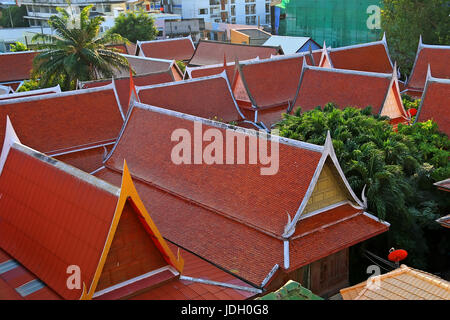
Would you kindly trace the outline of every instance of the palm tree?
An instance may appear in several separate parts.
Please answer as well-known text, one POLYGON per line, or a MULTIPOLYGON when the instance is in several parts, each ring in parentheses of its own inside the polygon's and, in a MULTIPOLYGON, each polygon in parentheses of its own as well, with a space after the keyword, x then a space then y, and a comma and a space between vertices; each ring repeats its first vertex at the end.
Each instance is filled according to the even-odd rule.
POLYGON ((75 89, 77 80, 82 81, 113 77, 116 70, 125 70, 129 68, 128 61, 114 48, 106 47, 107 44, 128 41, 117 34, 110 34, 99 36, 100 25, 105 19, 99 16, 90 19, 89 14, 92 4, 82 9, 79 15, 69 14, 66 10, 58 8, 59 16, 52 16, 49 21, 50 26, 56 31, 54 35, 36 35, 32 41, 44 40, 44 44, 38 47, 43 50, 35 57, 33 74, 40 79, 41 86, 47 86, 58 82, 64 90, 75 89))

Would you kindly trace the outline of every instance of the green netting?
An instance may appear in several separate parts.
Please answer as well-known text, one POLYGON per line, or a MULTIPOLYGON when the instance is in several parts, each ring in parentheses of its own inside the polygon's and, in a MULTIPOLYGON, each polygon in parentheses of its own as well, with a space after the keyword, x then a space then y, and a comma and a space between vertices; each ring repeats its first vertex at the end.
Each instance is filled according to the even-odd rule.
POLYGON ((322 44, 325 39, 327 44, 336 47, 380 40, 381 29, 368 29, 367 22, 372 13, 367 13, 369 6, 375 5, 381 8, 382 0, 290 0, 284 2, 280 5, 282 14, 285 13, 285 18, 280 19, 279 34, 290 36, 310 36, 317 42, 322 44))

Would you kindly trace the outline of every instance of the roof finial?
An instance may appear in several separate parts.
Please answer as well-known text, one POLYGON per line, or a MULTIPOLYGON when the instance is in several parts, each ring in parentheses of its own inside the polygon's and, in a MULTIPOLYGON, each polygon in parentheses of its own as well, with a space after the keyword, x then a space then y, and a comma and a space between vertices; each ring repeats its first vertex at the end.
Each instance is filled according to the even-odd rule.
POLYGON ((226 55, 224 52, 224 60, 223 65, 224 69, 225 69, 227 65, 226 59, 226 55))
POLYGON ((420 48, 423 44, 423 41, 422 36, 420 33, 419 42, 419 46, 420 48))
POLYGON ((386 32, 383 33, 382 42, 386 43, 386 32))
POLYGON ((398 72, 397 67, 397 63, 395 60, 393 68, 393 77, 398 79, 398 72))
POLYGON ((426 79, 427 81, 432 78, 431 69, 430 64, 428 64, 427 71, 427 75, 426 79))
POLYGON ((365 190, 367 185, 365 184, 362 191, 361 196, 362 202, 363 200, 363 205, 364 209, 367 209, 368 205, 367 204, 367 197, 365 195, 365 190))
POLYGON ((7 158, 9 151, 11 147, 14 143, 20 143, 20 141, 14 129, 10 120, 9 116, 7 114, 6 120, 6 124, 5 133, 2 151, 0 155, 0 175, 7 158))
POLYGON ((324 146, 324 150, 331 151, 331 150, 333 147, 332 140, 330 132, 330 130, 327 130, 326 140, 325 141, 324 146))

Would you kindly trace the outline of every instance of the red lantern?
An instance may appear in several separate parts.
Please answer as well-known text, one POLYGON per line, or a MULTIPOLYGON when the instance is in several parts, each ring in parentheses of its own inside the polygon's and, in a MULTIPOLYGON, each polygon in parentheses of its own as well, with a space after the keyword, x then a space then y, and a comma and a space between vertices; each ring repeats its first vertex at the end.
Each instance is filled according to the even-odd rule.
POLYGON ((417 113, 417 109, 416 108, 413 108, 409 109, 409 111, 411 116, 415 116, 417 113))
POLYGON ((394 262, 398 262, 405 259, 406 258, 408 254, 406 250, 400 249, 396 250, 394 250, 389 253, 388 258, 389 260, 394 262))

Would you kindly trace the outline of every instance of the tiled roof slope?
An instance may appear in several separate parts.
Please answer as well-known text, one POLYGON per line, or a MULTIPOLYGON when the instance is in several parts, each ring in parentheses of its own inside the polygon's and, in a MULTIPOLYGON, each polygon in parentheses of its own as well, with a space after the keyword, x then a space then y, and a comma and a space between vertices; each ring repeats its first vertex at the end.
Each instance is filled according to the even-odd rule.
MULTIPOLYGON (((133 175, 184 197, 230 216, 237 218, 273 234, 281 235, 287 222, 286 211, 294 216, 303 198, 322 155, 320 146, 305 144, 305 148, 279 143, 280 160, 278 173, 274 175, 260 175, 260 168, 266 166, 246 164, 224 166, 220 164, 202 165, 177 165, 171 161, 171 151, 175 144, 171 140, 172 132, 178 128, 185 128, 194 136, 194 121, 154 111, 156 108, 148 109, 144 106, 133 109, 114 149, 106 164, 117 170, 121 170, 124 157, 129 162, 133 175), (132 155, 130 150, 142 150, 132 155), (152 165, 148 164, 148 159, 152 159, 152 165), (251 198, 251 202, 242 201, 251 198)), ((215 122, 210 125, 203 124, 203 130, 216 127, 215 122)), ((226 132, 225 126, 216 128, 225 136, 226 132)), ((246 133, 241 133, 236 129, 236 134, 245 138, 246 133)))
POLYGON ((214 41, 200 40, 189 64, 191 66, 213 65, 223 63, 224 56, 231 61, 237 60, 242 61, 257 58, 264 59, 269 58, 273 55, 283 54, 282 49, 279 47, 261 46, 240 44, 236 44, 214 41))
POLYGON ((136 90, 139 102, 205 118, 214 119, 226 122, 244 120, 233 96, 225 73, 218 75, 175 82, 150 86, 136 86, 136 90))
POLYGON ((409 267, 405 265, 401 265, 401 267, 385 274, 374 277, 367 281, 351 287, 340 290, 343 300, 450 300, 450 283, 434 275, 415 269, 409 267))
POLYGON ((195 47, 190 36, 189 37, 169 39, 148 41, 137 41, 137 55, 154 58, 174 60, 180 60, 185 61, 190 60, 194 52, 195 47))
MULTIPOLYGON (((158 59, 139 56, 129 55, 124 54, 121 56, 124 56, 134 71, 136 75, 144 75, 152 73, 169 72, 173 71, 171 69, 176 62, 173 60, 158 59)), ((116 71, 115 78, 125 77, 129 76, 129 70, 123 71, 116 71)))
POLYGON ((406 85, 406 91, 423 91, 426 83, 428 66, 430 66, 433 76, 442 79, 450 79, 450 46, 428 45, 422 43, 422 38, 420 38, 418 49, 415 62, 409 78, 406 85))
POLYGON ((296 96, 297 89, 302 71, 303 61, 305 53, 296 55, 282 56, 264 60, 239 64, 238 69, 239 73, 235 76, 234 86, 239 76, 243 83, 249 97, 254 107, 263 109, 273 107, 285 106, 287 108, 296 96))
POLYGON ((30 78, 30 73, 33 67, 33 58, 39 53, 34 51, 23 51, 25 52, 4 53, 0 53, 0 83, 4 82, 25 80, 30 78))
MULTIPOLYGON (((209 65, 197 67, 186 67, 185 79, 202 77, 216 75, 221 73, 225 70, 230 83, 233 83, 235 72, 236 66, 235 62, 226 62, 226 66, 224 69, 224 63, 219 64, 215 65, 209 65)), ((260 59, 256 58, 249 61, 259 60, 260 59)), ((226 56, 225 59, 226 61, 226 56)))
MULTIPOLYGON (((172 134, 177 129, 186 130, 192 134, 195 126, 201 125, 203 130, 212 129, 217 130, 226 136, 226 129, 241 137, 253 137, 253 132, 196 117, 146 105, 136 103, 129 114, 117 144, 105 162, 105 168, 94 175, 116 185, 120 182, 121 162, 125 157, 133 167, 132 176, 144 202, 152 211, 153 218, 165 236, 172 242, 257 286, 263 286, 271 270, 283 264, 283 236, 289 237, 295 230, 296 223, 305 223, 307 219, 299 221, 299 213, 306 203, 306 194, 311 192, 313 176, 317 178, 319 163, 328 156, 332 146, 330 137, 325 147, 284 139, 278 143, 280 164, 278 173, 272 176, 260 175, 261 165, 242 164, 228 165, 177 165, 172 162, 171 153, 174 143, 170 143, 172 134)), ((327 246, 317 246, 312 241, 304 250, 308 259, 320 258, 329 251, 340 250, 369 236, 363 226, 374 219, 365 216, 358 220, 361 225, 353 231, 341 226, 339 230, 340 241, 335 244, 327 240, 327 246)), ((333 225, 341 222, 327 220, 326 216, 335 217, 331 214, 312 220, 333 225)), ((293 245, 298 245, 310 239, 310 235, 300 235, 293 245)), ((372 236, 387 229, 384 225, 377 222, 379 229, 370 231, 372 236)), ((314 241, 320 244, 322 232, 313 233, 314 241)), ((343 208, 347 215, 354 215, 354 210, 343 208)), ((297 261, 307 261, 297 257, 292 262, 293 267, 297 261)), ((328 227, 322 223, 321 228, 328 227)))
MULTIPOLYGON (((117 264, 127 265, 122 252, 114 251, 116 239, 122 234, 132 232, 134 236, 138 230, 129 228, 129 224, 122 225, 128 215, 134 216, 140 228, 162 257, 166 265, 170 265, 178 271, 182 270, 183 261, 173 255, 140 201, 125 167, 120 189, 72 167, 22 145, 9 125, 0 161, 0 191, 2 195, 0 202, 0 247, 64 299, 90 299, 102 283, 102 276, 106 269, 111 276, 111 283, 116 279, 129 280, 134 271, 127 269, 125 274, 116 269, 116 262, 112 267, 107 264, 112 258, 118 259, 117 264), (84 287, 71 289, 67 286, 68 270, 69 266, 78 266, 81 271, 81 282, 84 287)), ((154 270, 150 268, 141 274, 154 270)))
POLYGON ((331 101, 341 108, 351 106, 353 107, 364 108, 371 105, 373 114, 384 114, 384 108, 390 89, 394 90, 394 98, 398 107, 397 114, 405 120, 407 116, 403 106, 393 74, 386 74, 366 72, 304 66, 303 72, 299 86, 297 95, 294 105, 293 111, 301 106, 303 112, 311 110, 318 106, 323 106, 331 101))
POLYGON ((380 41, 337 48, 332 48, 328 50, 332 63, 335 68, 361 71, 383 73, 393 73, 393 65, 390 58, 385 36, 380 41))
MULTIPOLYGON (((173 82, 174 80, 173 76, 169 69, 162 72, 146 74, 141 75, 133 76, 133 82, 135 86, 145 86, 164 83, 173 82)), ((116 79, 114 79, 114 83, 120 103, 124 116, 128 112, 129 102, 130 101, 131 83, 129 75, 128 76, 116 79)), ((83 89, 99 87, 105 86, 111 84, 112 80, 104 80, 98 80, 80 83, 79 87, 83 89)))
POLYGON ((6 116, 10 117, 15 126, 16 131, 23 143, 33 148, 55 155, 66 151, 102 145, 113 142, 117 137, 123 122, 123 120, 113 85, 107 87, 73 91, 0 101, 0 140, 3 144, 6 120, 6 116))
POLYGON ((429 73, 423 95, 416 118, 415 122, 423 122, 431 119, 437 123, 440 131, 446 134, 450 137, 450 79, 442 79, 434 78, 429 73))

